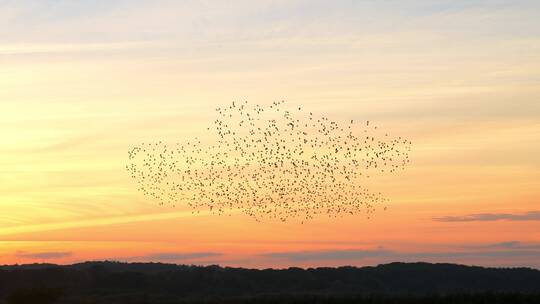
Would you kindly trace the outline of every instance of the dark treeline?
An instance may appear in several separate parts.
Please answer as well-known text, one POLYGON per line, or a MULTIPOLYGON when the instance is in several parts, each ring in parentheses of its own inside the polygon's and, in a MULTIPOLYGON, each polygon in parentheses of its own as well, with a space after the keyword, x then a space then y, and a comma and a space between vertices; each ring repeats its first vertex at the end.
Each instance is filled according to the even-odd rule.
POLYGON ((370 267, 311 268, 307 269, 291 268, 278 270, 272 269, 261 270, 212 266, 205 267, 151 263, 89 262, 64 266, 41 264, 13 266, 0 266, 0 303, 20 304, 31 303, 241 303, 451 303, 540 303, 540 270, 525 268, 488 268, 446 264, 410 263, 394 263, 370 267))

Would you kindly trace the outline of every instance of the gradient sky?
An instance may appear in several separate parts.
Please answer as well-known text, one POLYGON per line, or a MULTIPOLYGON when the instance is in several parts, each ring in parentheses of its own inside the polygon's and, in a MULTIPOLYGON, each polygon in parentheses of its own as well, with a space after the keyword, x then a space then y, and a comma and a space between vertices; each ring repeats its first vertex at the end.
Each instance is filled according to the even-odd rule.
POLYGON ((257 267, 368 265, 392 261, 450 262, 494 266, 530 266, 540 268, 540 3, 536 1, 72 1, 64 0, 0 1, 0 264, 41 262, 68 263, 89 260, 153 261, 257 267), (128 149, 142 142, 163 140, 174 142, 195 136, 214 119, 214 108, 236 100, 265 104, 280 100, 338 120, 370 120, 389 132, 413 140, 412 164, 400 174, 373 180, 371 186, 390 198, 389 209, 368 220, 362 215, 345 217, 338 221, 320 218, 306 224, 268 222, 258 223, 244 215, 222 217, 205 214, 193 215, 184 208, 161 207, 138 192, 125 169, 128 149))

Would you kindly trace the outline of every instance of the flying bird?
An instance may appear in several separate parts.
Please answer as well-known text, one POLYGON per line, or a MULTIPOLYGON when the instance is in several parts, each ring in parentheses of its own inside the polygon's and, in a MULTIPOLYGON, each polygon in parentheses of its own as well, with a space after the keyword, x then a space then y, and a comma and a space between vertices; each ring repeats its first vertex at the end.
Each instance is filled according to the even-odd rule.
POLYGON ((354 120, 350 120, 351 127, 344 129, 339 122, 330 120, 325 116, 314 119, 313 111, 304 116, 301 106, 292 114, 280 100, 266 107, 258 105, 250 107, 248 103, 233 103, 227 107, 215 108, 217 118, 205 129, 213 140, 207 143, 196 138, 169 145, 163 142, 143 143, 129 150, 126 169, 137 184, 137 189, 161 205, 188 205, 195 213, 205 209, 215 214, 224 214, 234 210, 239 210, 258 221, 267 218, 285 221, 298 218, 302 223, 319 216, 338 217, 363 213, 370 219, 378 206, 385 208, 389 200, 380 193, 373 193, 363 185, 364 179, 377 174, 394 174, 408 165, 412 142, 403 138, 390 138, 386 132, 382 140, 371 134, 378 127, 370 128, 368 120, 364 130, 354 127, 354 120))

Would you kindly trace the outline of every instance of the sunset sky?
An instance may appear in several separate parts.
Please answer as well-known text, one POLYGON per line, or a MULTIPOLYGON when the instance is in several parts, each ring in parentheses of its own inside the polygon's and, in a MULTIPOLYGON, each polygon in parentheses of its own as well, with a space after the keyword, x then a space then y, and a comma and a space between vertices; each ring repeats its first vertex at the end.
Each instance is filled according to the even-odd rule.
POLYGON ((540 268, 540 2, 536 1, 211 1, 88 1, 48 0, 0 1, 0 264, 44 262, 61 264, 93 260, 145 261, 254 267, 368 265, 396 261, 448 262, 492 266, 527 266, 540 268), (412 140, 411 164, 398 174, 373 179, 370 186, 391 199, 387 210, 369 219, 360 214, 334 219, 321 217, 307 223, 266 221, 257 222, 242 213, 226 217, 202 213, 193 215, 186 207, 162 206, 141 194, 127 172, 128 149, 145 141, 179 142, 199 135, 215 118, 214 108, 243 100, 264 105, 285 99, 287 107, 302 107, 337 120, 369 120, 386 131, 412 140))

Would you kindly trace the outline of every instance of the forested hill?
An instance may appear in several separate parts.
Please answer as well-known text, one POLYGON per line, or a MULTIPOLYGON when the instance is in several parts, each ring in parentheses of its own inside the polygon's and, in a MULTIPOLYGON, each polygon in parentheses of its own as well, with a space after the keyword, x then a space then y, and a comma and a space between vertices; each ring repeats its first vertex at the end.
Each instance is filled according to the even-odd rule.
POLYGON ((370 267, 308 268, 310 269, 292 268, 278 270, 270 269, 261 270, 212 266, 207 267, 153 263, 87 262, 78 264, 63 266, 48 264, 41 264, 10 266, 0 266, 0 299, 21 290, 55 290, 69 296, 144 294, 180 297, 219 296, 248 296, 264 294, 352 294, 414 295, 480 293, 540 293, 540 270, 526 268, 487 268, 448 264, 410 263, 393 263, 370 267))

